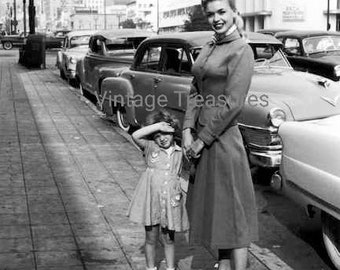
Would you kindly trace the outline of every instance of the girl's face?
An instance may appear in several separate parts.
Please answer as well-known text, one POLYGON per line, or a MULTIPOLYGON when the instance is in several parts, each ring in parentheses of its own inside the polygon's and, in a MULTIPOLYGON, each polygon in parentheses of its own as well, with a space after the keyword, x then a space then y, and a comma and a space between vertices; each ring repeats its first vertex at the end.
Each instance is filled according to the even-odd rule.
POLYGON ((234 17, 235 15, 229 4, 229 1, 225 0, 213 0, 215 1, 208 2, 205 11, 208 21, 212 27, 212 28, 218 35, 222 35, 225 34, 234 23, 234 17))
POLYGON ((155 142, 160 148, 167 149, 171 146, 173 145, 173 133, 163 132, 157 132, 154 136, 154 140, 155 142))

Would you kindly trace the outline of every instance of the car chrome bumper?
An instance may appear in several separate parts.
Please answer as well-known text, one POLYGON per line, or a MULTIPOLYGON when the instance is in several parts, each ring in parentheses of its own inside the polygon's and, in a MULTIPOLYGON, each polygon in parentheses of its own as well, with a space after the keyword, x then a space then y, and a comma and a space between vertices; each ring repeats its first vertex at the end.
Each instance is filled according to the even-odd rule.
POLYGON ((260 152, 258 151, 250 151, 249 156, 249 160, 251 164, 256 165, 261 167, 274 168, 279 167, 281 163, 281 156, 282 152, 281 150, 277 150, 275 151, 260 152))
POLYGON ((75 70, 67 70, 66 73, 66 77, 70 79, 75 79, 76 75, 76 74, 75 70))

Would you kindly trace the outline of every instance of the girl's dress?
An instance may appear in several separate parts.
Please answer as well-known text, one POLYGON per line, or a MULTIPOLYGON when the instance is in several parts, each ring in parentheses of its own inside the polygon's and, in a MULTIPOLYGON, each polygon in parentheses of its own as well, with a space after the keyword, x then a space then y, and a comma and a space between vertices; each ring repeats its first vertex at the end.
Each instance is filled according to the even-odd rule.
POLYGON ((182 155, 182 151, 180 147, 176 145, 168 151, 161 148, 153 141, 148 141, 144 150, 144 154, 146 161, 147 169, 142 174, 131 201, 128 212, 129 220, 148 226, 160 224, 161 227, 176 231, 183 231, 188 230, 189 226, 188 219, 185 207, 185 194, 182 192, 179 179, 179 174, 181 169, 182 155))

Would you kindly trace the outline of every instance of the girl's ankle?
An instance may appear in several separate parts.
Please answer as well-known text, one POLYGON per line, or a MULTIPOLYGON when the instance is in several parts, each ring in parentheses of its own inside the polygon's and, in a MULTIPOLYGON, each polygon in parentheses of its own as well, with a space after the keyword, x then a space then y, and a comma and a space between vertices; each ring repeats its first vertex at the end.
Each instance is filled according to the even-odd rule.
POLYGON ((167 267, 166 270, 176 270, 176 268, 175 267, 171 268, 167 267))

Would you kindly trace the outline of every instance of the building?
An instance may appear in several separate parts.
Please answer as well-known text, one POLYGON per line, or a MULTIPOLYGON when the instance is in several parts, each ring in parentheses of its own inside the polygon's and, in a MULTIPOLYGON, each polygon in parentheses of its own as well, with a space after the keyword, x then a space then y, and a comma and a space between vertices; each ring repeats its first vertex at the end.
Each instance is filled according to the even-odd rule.
MULTIPOLYGON (((164 1, 159 7, 159 22, 160 32, 182 31, 184 24, 184 22, 189 19, 189 15, 192 11, 194 6, 200 5, 201 0, 185 0, 187 1, 179 0, 173 0, 169 1, 164 1)), ((160 1, 162 0, 157 0, 160 1)))
POLYGON ((158 31, 158 26, 156 17, 157 11, 157 4, 158 0, 132 0, 134 1, 130 1, 127 5, 127 17, 125 18, 132 20, 137 26, 137 28, 145 29, 149 28, 155 30, 153 31, 158 31))
MULTIPOLYGON (((327 30, 327 17, 330 25, 330 30, 340 31, 340 0, 249 0, 235 0, 237 9, 243 18, 245 23, 245 29, 248 31, 255 31, 259 29, 266 28, 297 29, 310 29, 327 30), (328 1, 329 3, 329 17, 328 14, 328 1)), ((202 0, 153 0, 152 5, 157 8, 151 10, 153 19, 159 27, 160 32, 179 31, 183 29, 184 23, 193 7, 200 4, 202 0)), ((135 3, 135 11, 130 11, 128 17, 139 16, 136 11, 138 8, 138 2, 143 0, 130 1, 135 3)))
POLYGON ((74 10, 73 14, 70 15, 70 22, 71 20, 70 28, 73 30, 77 30, 84 29, 93 30, 114 29, 118 29, 121 22, 126 19, 126 6, 122 5, 114 5, 106 7, 107 11, 106 13, 99 13, 98 10, 94 10, 90 8, 78 8, 74 10))
POLYGON ((304 30, 310 29, 321 30, 327 30, 327 17, 329 18, 330 30, 339 31, 340 29, 340 0, 277 0, 274 1, 270 0, 236 0, 237 7, 243 18, 245 23, 245 29, 248 31, 255 31, 264 28, 299 29, 304 30), (329 3, 329 17, 327 16, 328 12, 328 1, 329 3))

